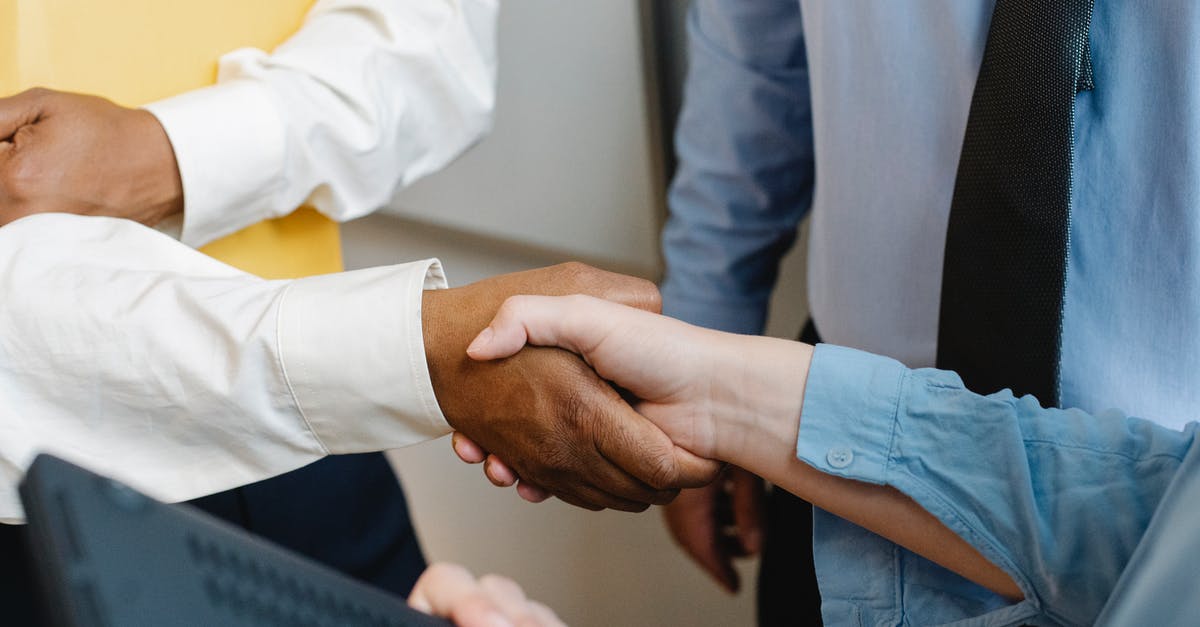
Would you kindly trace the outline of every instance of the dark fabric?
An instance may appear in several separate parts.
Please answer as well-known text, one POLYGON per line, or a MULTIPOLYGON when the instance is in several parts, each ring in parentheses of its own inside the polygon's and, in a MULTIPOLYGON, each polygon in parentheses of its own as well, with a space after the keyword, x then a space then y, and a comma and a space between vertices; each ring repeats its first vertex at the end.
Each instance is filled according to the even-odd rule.
MULTIPOLYGON (((192 502, 202 510, 367 583, 406 597, 426 564, 410 522, 403 492, 387 460, 379 453, 328 457, 296 471, 237 489, 205 497, 192 502)), ((28 560, 20 537, 23 527, 0 525, 0 603, 7 625, 34 625, 35 600, 28 560)))
MULTIPOLYGON (((757 586, 757 602, 758 624, 763 627, 789 627, 822 624, 820 595, 814 567, 812 537, 812 505, 782 489, 774 488, 766 497, 766 531, 757 586)), ((799 338, 803 343, 816 344, 821 341, 813 321, 809 320, 799 338)))
POLYGON ((1047 404, 1057 404, 1060 340, 1071 200, 1075 99, 1078 88, 1091 86, 1090 55, 1087 51, 1093 0, 1062 0, 1052 1, 997 0, 968 119, 949 218, 941 298, 937 366, 959 372, 968 388, 984 394, 1010 387, 1017 395, 1032 394, 1047 404))

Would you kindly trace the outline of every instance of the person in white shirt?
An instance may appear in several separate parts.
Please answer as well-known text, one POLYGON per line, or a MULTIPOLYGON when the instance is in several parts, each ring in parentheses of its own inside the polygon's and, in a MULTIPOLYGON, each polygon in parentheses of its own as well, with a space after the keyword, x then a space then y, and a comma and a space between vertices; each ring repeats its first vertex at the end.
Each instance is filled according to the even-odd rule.
POLYGON ((562 294, 584 292, 656 310, 660 301, 653 285, 574 264, 448 289, 437 259, 305 279, 268 281, 231 268, 190 248, 306 203, 338 221, 360 216, 387 202, 396 188, 445 165, 486 131, 493 99, 493 2, 412 3, 375 0, 323 0, 299 31, 274 53, 244 49, 222 59, 219 84, 134 110, 88 96, 36 90, 0 100, 0 233, 0 330, 0 426, 0 521, 17 522, 23 517, 14 486, 36 450, 52 451, 170 501, 188 499, 278 475, 329 455, 396 448, 458 430, 469 435, 564 500, 583 507, 637 510, 672 499, 678 488, 707 483, 716 467, 676 447, 658 428, 636 414, 580 360, 556 350, 530 351, 502 364, 476 364, 465 357, 465 346, 507 296, 519 293, 562 294), (130 220, 178 232, 180 241, 130 220))

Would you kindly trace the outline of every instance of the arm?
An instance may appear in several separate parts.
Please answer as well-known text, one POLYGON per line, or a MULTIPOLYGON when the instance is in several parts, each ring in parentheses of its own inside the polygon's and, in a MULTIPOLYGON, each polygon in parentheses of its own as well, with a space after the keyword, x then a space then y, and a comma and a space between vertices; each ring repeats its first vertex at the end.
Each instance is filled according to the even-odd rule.
POLYGON ((0 228, 0 291, 6 303, 0 314, 0 405, 11 409, 0 416, 0 520, 15 521, 22 515, 14 486, 38 450, 50 451, 128 482, 163 500, 183 500, 270 477, 328 455, 393 449, 449 433, 452 426, 500 450, 569 501, 585 507, 638 510, 673 497, 676 487, 710 481, 716 467, 675 446, 663 432, 635 412, 573 355, 549 349, 500 364, 466 363, 465 346, 509 294, 524 292, 566 293, 582 291, 652 307, 657 304, 654 288, 640 279, 624 279, 577 264, 498 277, 455 289, 425 290, 446 285, 436 260, 286 281, 267 281, 226 266, 166 236, 127 220, 41 213, 0 228))
POLYGON ((0 423, 0 519, 14 521, 22 516, 15 485, 37 451, 48 450, 129 482, 166 501, 188 499, 273 476, 332 454, 396 448, 441 435, 449 430, 438 408, 426 371, 420 316, 387 315, 392 311, 417 310, 424 288, 445 287, 438 262, 429 261, 291 281, 266 281, 223 265, 159 233, 125 220, 49 214, 28 217, 0 229, 0 291, 6 303, 0 314, 0 404, 7 408, 0 423))
POLYGON ((667 269, 663 285, 664 313, 694 324, 732 332, 761 333, 780 260, 794 242, 798 225, 811 203, 814 170, 807 62, 799 3, 786 0, 746 3, 704 0, 693 3, 687 19, 689 67, 682 109, 674 138, 679 165, 669 192, 670 217, 662 240, 667 269))
MULTIPOLYGON (((687 20, 689 66, 683 104, 675 135, 678 167, 668 195, 670 214, 662 239, 666 270, 663 286, 664 312, 687 322, 724 331, 758 334, 763 330, 781 259, 793 244, 799 223, 810 204, 814 177, 807 61, 799 3, 792 0, 758 0, 744 3, 703 0, 692 3, 687 20)), ((759 552, 763 535, 762 479, 732 466, 724 479, 704 488, 685 491, 663 511, 673 537, 695 561, 728 590, 737 591, 740 583, 732 558, 759 552), (726 524, 727 510, 732 511, 733 525, 726 524)))
POLYGON ((234 51, 221 60, 218 84, 149 105, 150 114, 92 98, 37 90, 0 101, 0 148, 12 148, 0 157, 0 223, 38 212, 53 211, 130 217, 151 225, 183 209, 182 241, 195 247, 265 219, 285 215, 306 202, 338 221, 361 216, 387 203, 398 187, 442 167, 474 142, 489 126, 494 94, 494 2, 483 0, 421 2, 414 0, 320 0, 297 33, 272 53, 249 49, 234 51))
POLYGON ((1043 409, 1032 397, 1014 398, 1008 391, 986 396, 970 393, 953 373, 928 369, 910 370, 893 360, 846 349, 719 333, 580 297, 573 300, 525 297, 509 300, 488 331, 469 349, 475 358, 491 358, 515 351, 524 343, 561 346, 581 353, 600 374, 639 396, 638 410, 664 428, 679 444, 700 455, 743 465, 828 511, 867 528, 1009 598, 1024 597, 1041 612, 1068 623, 1088 623, 1095 618, 1195 440, 1196 426, 1181 433, 1113 412, 1091 415, 1078 410, 1043 409))

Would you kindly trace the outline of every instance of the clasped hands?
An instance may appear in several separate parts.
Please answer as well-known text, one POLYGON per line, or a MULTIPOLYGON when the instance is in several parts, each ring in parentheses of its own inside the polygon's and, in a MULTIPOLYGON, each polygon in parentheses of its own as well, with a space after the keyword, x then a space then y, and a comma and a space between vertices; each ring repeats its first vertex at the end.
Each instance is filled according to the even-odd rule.
MULTIPOLYGON (((650 284, 577 265, 530 272, 573 272, 626 287, 626 292, 589 289, 549 293, 542 290, 508 298, 477 335, 460 338, 459 374, 490 370, 521 373, 524 383, 514 387, 480 389, 480 398, 455 398, 455 403, 467 403, 482 420, 460 426, 454 415, 458 407, 442 407, 455 430, 454 449, 465 462, 485 462, 485 473, 496 486, 516 485, 522 497, 535 503, 553 495, 573 504, 594 509, 598 506, 634 511, 670 500, 678 488, 703 486, 715 479, 720 467, 711 459, 734 462, 768 453, 759 443, 788 446, 795 438, 802 395, 799 391, 811 352, 803 344, 714 332, 657 315, 658 293, 650 284), (563 402, 556 411, 542 413, 555 398, 563 402), (514 438, 527 444, 522 449, 511 446, 514 438), (516 417, 496 421, 495 415, 516 417)), ((436 387, 443 374, 430 361, 436 387)), ((781 460, 791 458, 784 449, 781 460)))

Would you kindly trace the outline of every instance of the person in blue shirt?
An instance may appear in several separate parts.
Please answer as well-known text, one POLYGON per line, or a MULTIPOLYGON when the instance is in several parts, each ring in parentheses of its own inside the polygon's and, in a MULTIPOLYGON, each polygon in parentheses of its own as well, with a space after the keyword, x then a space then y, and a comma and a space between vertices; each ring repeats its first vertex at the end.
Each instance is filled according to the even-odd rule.
MULTIPOLYGON (((976 625, 1091 625, 1113 596, 1112 616, 1155 616, 1158 624, 1185 624, 1196 617, 1182 612, 1195 601, 1184 597, 1172 606, 1136 578, 1162 582, 1164 573, 1186 574, 1175 590, 1191 592, 1196 574, 1179 568, 1200 558, 1195 538, 1196 472, 1200 465, 1197 422, 1178 430, 1113 410, 1092 414, 1079 409, 1043 408, 1034 396, 1016 397, 1006 390, 984 396, 965 389, 956 373, 929 368, 911 369, 895 360, 848 348, 713 331, 591 297, 512 296, 467 350, 476 360, 504 359, 528 345, 560 347, 580 354, 601 376, 636 396, 635 408, 662 428, 679 445, 699 455, 740 465, 845 521, 842 535, 828 538, 844 551, 823 575, 856 592, 848 598, 825 598, 825 625, 930 625, 967 620, 976 625), (870 536, 897 543, 886 556, 853 554, 870 536), (1121 577, 1132 558, 1131 577, 1121 577)), ((517 486, 530 501, 549 497, 524 484, 517 486)))
MULTIPOLYGON (((837 3, 815 0, 695 1, 689 16, 689 72, 676 139, 679 167, 670 192, 671 215, 663 238, 667 272, 663 288, 664 313, 702 326, 742 333, 761 333, 780 258, 793 243, 799 222, 809 216, 808 294, 813 322, 806 337, 889 356, 911 368, 934 366, 947 227, 963 139, 995 2, 985 0, 903 3, 837 3)), ((1200 413, 1200 171, 1195 166, 1200 145, 1200 74, 1193 69, 1194 43, 1200 39, 1200 5, 1182 0, 1143 4, 1122 0, 1094 3, 1088 45, 1095 88, 1074 98, 1073 182, 1056 398, 1039 398, 1043 404, 1100 413, 1114 406, 1177 429, 1200 413)), ((761 582, 760 617, 787 625, 818 618, 799 603, 805 559, 813 559, 826 618, 851 612, 875 615, 885 607, 919 625, 917 617, 972 616, 1000 603, 995 598, 963 610, 965 583, 880 538, 817 510, 809 517, 784 491, 772 491, 761 582), (783 546, 811 519, 814 541, 783 546), (956 606, 948 615, 934 609, 956 606)), ((691 525, 681 543, 706 564, 727 562, 717 524, 691 525)), ((681 494, 668 515, 693 519, 718 512, 715 489, 681 494)), ((1112 515, 1080 522, 1101 531, 1114 523, 1112 515)), ((1052 474, 1066 492, 1076 477, 1052 474)), ((1062 444, 1057 452, 1066 457, 1078 449, 1062 444)))

